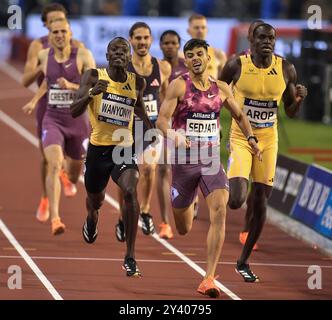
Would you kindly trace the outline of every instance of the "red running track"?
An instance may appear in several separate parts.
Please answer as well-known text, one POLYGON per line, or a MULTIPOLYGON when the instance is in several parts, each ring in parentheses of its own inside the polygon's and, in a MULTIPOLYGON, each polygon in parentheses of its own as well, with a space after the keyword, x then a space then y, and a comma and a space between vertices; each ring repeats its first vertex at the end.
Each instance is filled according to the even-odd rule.
MULTIPOLYGON (((61 215, 67 227, 65 234, 56 237, 51 235, 49 222, 44 225, 36 221, 34 214, 40 198, 39 152, 36 146, 34 117, 24 115, 21 108, 33 94, 31 90, 25 89, 19 84, 21 66, 1 65, 0 70, 0 157, 1 173, 0 196, 0 300, 10 299, 64 299, 171 300, 180 300, 209 299, 196 293, 196 289, 202 278, 200 271, 205 268, 206 236, 208 228, 208 218, 204 199, 200 200, 199 219, 195 221, 191 233, 183 237, 176 234, 174 239, 167 241, 159 240, 157 236, 146 236, 139 230, 137 238, 137 259, 144 276, 139 279, 127 278, 121 268, 124 252, 124 244, 117 241, 113 230, 118 218, 117 209, 107 201, 101 209, 98 240, 92 245, 87 244, 82 240, 81 229, 86 215, 85 206, 85 191, 82 183, 79 183, 77 196, 71 199, 61 198, 61 215), (20 266, 22 273, 22 289, 9 290, 8 285, 12 278, 7 269, 12 265, 20 266)), ((332 299, 332 261, 317 251, 298 240, 293 238, 274 226, 267 224, 259 242, 260 250, 253 253, 250 261, 253 271, 261 277, 261 283, 247 284, 234 271, 235 262, 242 248, 238 241, 238 234, 243 224, 243 212, 228 212, 225 242, 221 258, 217 268, 218 280, 224 291, 220 299, 332 299), (308 289, 308 280, 311 275, 307 272, 310 265, 319 265, 322 271, 322 290, 312 290, 308 289)), ((152 203, 152 213, 157 227, 161 219, 155 194, 152 203)), ((107 193, 112 197, 117 197, 111 182, 107 193)))

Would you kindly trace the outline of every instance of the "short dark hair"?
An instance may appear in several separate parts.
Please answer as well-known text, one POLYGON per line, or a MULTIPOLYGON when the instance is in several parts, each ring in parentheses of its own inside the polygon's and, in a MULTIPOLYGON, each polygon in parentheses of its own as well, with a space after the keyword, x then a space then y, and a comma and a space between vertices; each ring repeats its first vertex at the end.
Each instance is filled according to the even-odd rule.
POLYGON ((68 12, 67 10, 62 4, 58 3, 52 3, 50 4, 45 6, 42 11, 41 18, 42 22, 44 22, 45 23, 47 19, 47 14, 51 12, 58 11, 62 11, 65 15, 67 19, 68 12))
POLYGON ((137 22, 133 25, 132 25, 129 31, 129 36, 132 37, 134 33, 135 30, 139 28, 144 28, 148 29, 150 34, 151 34, 151 29, 148 24, 147 24, 144 22, 137 22))
POLYGON ((199 39, 192 39, 188 41, 187 41, 183 49, 184 53, 198 47, 203 47, 207 52, 209 45, 205 40, 199 39))
POLYGON ((160 37, 160 43, 162 42, 164 37, 169 34, 177 37, 178 39, 179 44, 181 43, 181 39, 179 35, 176 31, 172 30, 167 30, 163 32, 160 37))
POLYGON ((276 32, 275 28, 271 25, 266 23, 263 23, 259 24, 254 28, 252 34, 254 38, 256 32, 258 28, 262 27, 266 28, 270 30, 274 30, 274 32, 276 32))
POLYGON ((128 45, 129 51, 131 47, 130 46, 130 42, 129 44, 128 40, 123 37, 119 37, 121 36, 117 37, 116 37, 111 40, 108 44, 107 48, 107 52, 108 52, 110 47, 112 44, 113 43, 116 41, 120 41, 124 42, 128 45))
POLYGON ((193 14, 188 18, 188 22, 190 23, 194 20, 200 20, 205 19, 206 21, 206 17, 204 15, 195 13, 193 14))

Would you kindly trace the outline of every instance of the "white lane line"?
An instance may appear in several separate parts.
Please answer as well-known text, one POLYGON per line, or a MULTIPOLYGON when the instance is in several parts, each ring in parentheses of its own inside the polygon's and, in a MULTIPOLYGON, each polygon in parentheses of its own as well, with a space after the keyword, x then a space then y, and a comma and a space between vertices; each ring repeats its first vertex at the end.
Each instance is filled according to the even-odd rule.
POLYGON ((55 300, 63 300, 63 299, 57 291, 35 263, 19 243, 1 219, 0 220, 0 229, 9 241, 11 244, 25 261, 39 279, 45 287, 55 300))
POLYGON ((28 140, 31 144, 38 148, 39 142, 38 144, 38 139, 26 129, 22 126, 20 125, 14 120, 5 113, 0 109, 0 120, 4 122, 6 124, 11 128, 21 135, 24 139, 28 140))
MULTIPOLYGON (((117 258, 112 258, 90 257, 78 257, 44 256, 31 256, 31 258, 38 260, 57 260, 80 261, 94 261, 109 262, 107 261, 114 262, 123 262, 123 259, 117 258)), ((273 267, 296 268, 308 268, 313 264, 290 264, 282 263, 278 264, 274 263, 253 263, 255 262, 249 264, 251 265, 267 267, 273 267)), ((181 260, 159 259, 137 259, 138 262, 149 263, 170 263, 181 264, 186 263, 181 260)), ((5 255, 0 255, 0 259, 21 259, 21 256, 5 255)), ((235 262, 227 261, 218 262, 218 265, 229 265, 233 266, 235 262)), ((319 265, 320 268, 328 269, 332 269, 332 265, 319 265)), ((206 261, 197 260, 193 263, 200 264, 206 264, 206 261)))
MULTIPOLYGON (((153 238, 165 247, 172 252, 182 260, 187 263, 190 267, 203 276, 205 276, 205 271, 199 266, 177 249, 165 240, 160 238, 154 233, 153 238)), ((219 281, 215 280, 215 282, 219 288, 231 298, 234 300, 242 300, 238 296, 226 287, 219 281)), ((118 210, 119 210, 119 205, 117 201, 109 195, 107 193, 105 200, 112 206, 118 210)), ((0 69, 8 75, 12 77, 11 70, 13 67, 7 64, 8 63, 3 63, 0 67, 0 69)), ((23 139, 25 136, 21 133, 19 128, 23 128, 25 130, 21 125, 12 119, 10 127, 22 135, 23 139)), ((82 176, 78 179, 84 184, 84 180, 82 176)), ((2 115, 5 112, 0 112, 0 120, 2 120, 2 115)), ((14 80, 20 79, 22 76, 14 78, 14 80)), ((139 225, 141 228, 141 223, 139 220, 139 225)), ((36 140, 38 146, 38 140, 34 137, 36 140)), ((9 118, 9 115, 4 114, 9 118)), ((31 142, 28 138, 27 140, 31 142)))

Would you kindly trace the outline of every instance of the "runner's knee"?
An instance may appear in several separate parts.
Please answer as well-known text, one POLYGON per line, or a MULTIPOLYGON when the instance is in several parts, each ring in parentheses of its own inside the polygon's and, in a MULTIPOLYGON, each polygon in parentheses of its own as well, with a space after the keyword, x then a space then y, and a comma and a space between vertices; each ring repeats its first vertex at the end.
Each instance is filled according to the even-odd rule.
POLYGON ((99 210, 101 207, 103 203, 104 197, 98 197, 90 198, 92 197, 87 197, 86 202, 87 208, 91 210, 99 210))
POLYGON ((246 200, 246 196, 240 193, 234 194, 233 195, 231 191, 230 193, 229 200, 228 204, 231 209, 237 209, 241 207, 245 201, 246 200))
POLYGON ((47 162, 47 167, 49 174, 54 175, 59 175, 62 165, 61 161, 52 160, 47 162))
POLYGON ((123 193, 124 198, 125 202, 133 202, 136 198, 136 190, 135 186, 128 186, 124 188, 123 193))

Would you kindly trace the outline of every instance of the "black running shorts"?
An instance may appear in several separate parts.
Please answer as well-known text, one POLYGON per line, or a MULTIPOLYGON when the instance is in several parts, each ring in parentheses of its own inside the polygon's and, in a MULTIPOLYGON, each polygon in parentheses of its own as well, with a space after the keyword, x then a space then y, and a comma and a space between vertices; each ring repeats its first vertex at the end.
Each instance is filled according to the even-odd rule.
POLYGON ((95 146, 90 143, 88 147, 87 156, 86 155, 84 174, 86 190, 90 193, 100 193, 105 189, 111 176, 116 184, 118 180, 123 172, 128 169, 134 169, 138 171, 137 160, 136 154, 133 151, 135 147, 103 146, 95 146))

